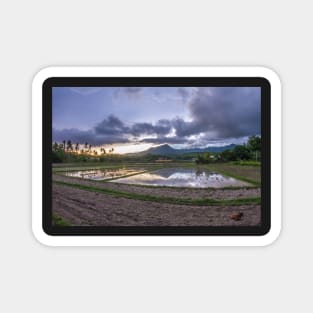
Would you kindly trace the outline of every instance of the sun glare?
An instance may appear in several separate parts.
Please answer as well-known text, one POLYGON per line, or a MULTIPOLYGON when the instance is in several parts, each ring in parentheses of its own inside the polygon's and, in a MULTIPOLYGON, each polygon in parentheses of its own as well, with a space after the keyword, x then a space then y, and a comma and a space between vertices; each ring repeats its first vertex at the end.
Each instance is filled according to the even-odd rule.
POLYGON ((138 144, 123 144, 117 145, 119 144, 113 145, 114 151, 114 153, 120 154, 135 153, 141 152, 150 148, 154 145, 150 143, 140 143, 138 144))

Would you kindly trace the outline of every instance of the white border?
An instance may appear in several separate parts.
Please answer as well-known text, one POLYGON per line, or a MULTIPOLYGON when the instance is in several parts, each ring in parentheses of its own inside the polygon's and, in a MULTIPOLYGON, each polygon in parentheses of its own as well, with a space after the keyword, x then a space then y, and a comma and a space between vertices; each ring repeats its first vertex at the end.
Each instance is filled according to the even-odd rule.
POLYGON ((281 129, 281 86, 279 78, 275 72, 267 68, 261 67, 50 67, 42 70, 35 76, 32 86, 32 226, 33 232, 38 241, 48 246, 262 246, 267 245, 276 240, 279 235, 281 227, 281 129), (271 135, 272 139, 271 150, 271 183, 272 187, 271 214, 271 231, 263 236, 49 236, 42 230, 42 84, 49 77, 67 77, 75 77, 159 77, 179 77, 264 77, 271 83, 271 135))

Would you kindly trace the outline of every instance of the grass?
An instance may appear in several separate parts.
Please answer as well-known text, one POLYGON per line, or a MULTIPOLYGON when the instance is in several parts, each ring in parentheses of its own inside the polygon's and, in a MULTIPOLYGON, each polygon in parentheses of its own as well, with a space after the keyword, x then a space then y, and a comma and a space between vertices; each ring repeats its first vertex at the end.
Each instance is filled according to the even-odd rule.
POLYGON ((55 213, 53 214, 52 215, 52 224, 55 226, 70 226, 72 225, 55 213))
POLYGON ((243 165, 239 165, 232 163, 219 163, 214 164, 210 164, 206 166, 210 170, 218 172, 224 175, 232 177, 236 179, 250 183, 257 187, 260 187, 261 183, 261 174, 260 167, 256 166, 243 165))
MULTIPOLYGON (((254 189, 259 188, 259 186, 254 184, 252 185, 254 186, 228 186, 216 188, 217 187, 208 187, 204 188, 198 187, 192 187, 192 190, 206 190, 210 191, 223 190, 229 190, 250 189, 254 189)), ((188 187, 171 186, 161 185, 151 185, 135 184, 131 184, 127 183, 127 186, 131 186, 144 188, 157 189, 171 189, 182 190, 180 189, 190 190, 190 188, 188 187)), ((121 183, 118 183, 114 182, 114 178, 113 180, 108 179, 110 180, 98 180, 97 183, 104 183, 104 184, 108 182, 114 184, 117 186, 121 183)), ((94 182, 96 181, 91 179, 87 181, 94 182)), ((87 180, 87 179, 78 178, 78 179, 87 180)))
POLYGON ((188 205, 197 205, 201 206, 208 205, 219 205, 217 206, 227 205, 231 206, 253 204, 261 204, 261 197, 251 198, 246 198, 223 200, 219 200, 207 198, 200 199, 196 199, 184 198, 185 199, 170 197, 160 197, 149 195, 138 194, 121 191, 105 188, 100 188, 96 187, 58 181, 53 181, 55 184, 62 185, 87 191, 100 193, 105 194, 112 196, 145 201, 150 201, 154 202, 175 204, 188 205))
POLYGON ((259 167, 261 166, 261 162, 257 161, 234 161, 233 163, 234 165, 249 166, 255 166, 259 167))
POLYGON ((173 162, 166 164, 162 164, 151 162, 142 162, 134 163, 136 162, 128 163, 113 163, 109 165, 107 164, 102 164, 98 162, 96 163, 57 163, 52 166, 53 173, 58 173, 74 171, 83 170, 109 169, 114 169, 123 168, 147 170, 147 171, 160 169, 164 168, 183 167, 195 167, 195 163, 191 162, 173 162))
POLYGON ((110 165, 112 166, 101 165, 97 164, 99 165, 89 166, 85 166, 67 167, 53 167, 53 172, 56 173, 68 172, 77 171, 82 171, 86 170, 86 171, 90 170, 109 169, 117 169, 123 167, 120 165, 110 165))

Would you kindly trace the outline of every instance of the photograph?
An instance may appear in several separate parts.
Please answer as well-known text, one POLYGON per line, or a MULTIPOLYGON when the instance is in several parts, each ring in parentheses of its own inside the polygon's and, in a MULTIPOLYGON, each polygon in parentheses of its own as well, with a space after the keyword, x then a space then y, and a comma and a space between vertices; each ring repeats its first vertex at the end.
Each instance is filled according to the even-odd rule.
POLYGON ((248 226, 255 227, 261 224, 261 87, 253 87, 167 86, 91 86, 53 86, 52 91, 52 138, 51 147, 52 179, 52 225, 56 227, 87 226, 110 227, 147 227, 151 226, 164 227, 190 226, 221 227, 248 226))

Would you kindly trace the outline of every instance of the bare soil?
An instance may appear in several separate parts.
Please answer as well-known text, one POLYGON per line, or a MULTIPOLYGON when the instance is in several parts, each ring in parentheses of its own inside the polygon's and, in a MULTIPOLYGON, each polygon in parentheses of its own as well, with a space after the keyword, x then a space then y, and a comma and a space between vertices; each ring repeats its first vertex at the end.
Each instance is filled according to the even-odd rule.
MULTIPOLYGON (((102 194, 59 185, 53 184, 52 191, 52 205, 53 213, 56 213, 67 221, 72 225, 83 226, 186 226, 254 226, 260 224, 261 212, 260 205, 220 206, 202 206, 180 205, 137 200, 129 199, 102 194), (235 213, 243 213, 242 218, 236 221, 230 217, 235 213)), ((168 190, 147 188, 150 195, 152 191, 173 192, 180 192, 177 190, 168 190)), ((185 196, 190 198, 190 188, 185 196)), ((226 190, 232 192, 235 190, 226 190)), ((83 183, 91 183, 87 181, 83 183)))

